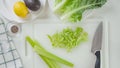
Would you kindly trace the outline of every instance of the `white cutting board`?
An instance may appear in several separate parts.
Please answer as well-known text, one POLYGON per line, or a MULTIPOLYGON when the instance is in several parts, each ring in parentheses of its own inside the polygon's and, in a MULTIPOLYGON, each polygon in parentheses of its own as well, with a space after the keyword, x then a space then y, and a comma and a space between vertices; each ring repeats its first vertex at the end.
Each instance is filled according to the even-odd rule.
MULTIPOLYGON (((70 25, 73 28, 77 25, 65 24, 62 23, 56 19, 46 19, 44 20, 38 20, 33 22, 35 23, 27 23, 22 25, 22 34, 21 32, 20 36, 16 37, 15 40, 16 47, 18 51, 19 52, 23 62, 25 68, 48 68, 46 64, 41 60, 33 50, 30 45, 27 44, 27 47, 25 47, 25 37, 29 35, 30 36, 36 38, 46 49, 55 54, 65 59, 74 63, 75 63, 75 66, 79 68, 94 68, 95 60, 96 59, 94 55, 90 52, 91 46, 93 44, 91 44, 93 37, 95 31, 97 26, 100 21, 103 21, 104 27, 104 35, 103 39, 102 56, 102 67, 100 68, 109 68, 109 53, 108 36, 108 23, 105 21, 100 19, 96 20, 97 19, 91 20, 92 19, 87 19, 87 21, 83 21, 81 25, 79 24, 76 26, 82 26, 85 30, 86 31, 89 33, 89 41, 85 43, 84 43, 76 48, 70 53, 65 53, 67 52, 63 49, 60 49, 52 48, 51 44, 49 40, 46 35, 47 34, 52 34, 57 31, 60 30, 65 27, 70 25)), ((62 67, 65 68, 67 67, 62 67)))
MULTIPOLYGON (((101 20, 91 20, 83 21, 79 24, 76 24, 72 25, 74 24, 64 23, 59 22, 61 21, 55 20, 41 20, 37 21, 34 22, 37 22, 33 25, 34 31, 34 35, 33 35, 35 39, 39 41, 43 46, 45 49, 54 54, 71 62, 75 65, 74 68, 94 68, 94 63, 95 65, 96 58, 91 52, 91 50, 92 40, 96 29, 101 20), (57 48, 53 48, 50 41, 47 36, 47 34, 51 35, 58 31, 60 31, 64 28, 69 27, 74 28, 76 27, 79 26, 83 27, 86 32, 88 32, 89 38, 87 42, 81 44, 77 47, 73 49, 70 53, 66 52, 66 50, 65 49, 57 48), (39 23, 40 22, 42 23, 39 23)), ((107 22, 103 21, 104 26, 103 43, 101 61, 101 66, 102 64, 101 68, 109 68, 109 59, 108 38, 108 31, 107 26, 108 26, 107 22)), ((35 54, 34 55, 34 60, 33 65, 34 63, 33 67, 36 68, 48 68, 47 66, 41 58, 35 54)), ((62 66, 64 67, 62 68, 68 68, 66 67, 62 66)))

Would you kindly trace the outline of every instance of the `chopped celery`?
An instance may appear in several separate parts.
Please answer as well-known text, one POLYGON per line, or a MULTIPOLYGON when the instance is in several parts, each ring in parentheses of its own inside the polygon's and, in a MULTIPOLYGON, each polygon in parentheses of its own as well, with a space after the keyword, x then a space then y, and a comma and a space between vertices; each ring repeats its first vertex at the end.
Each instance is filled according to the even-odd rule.
POLYGON ((82 42, 86 41, 88 39, 88 35, 87 32, 84 31, 82 27, 78 27, 74 30, 73 30, 70 28, 66 28, 64 29, 60 32, 58 32, 50 36, 49 34, 48 37, 50 40, 52 44, 52 46, 57 47, 64 48, 68 51, 71 51, 71 49, 77 46, 82 42))

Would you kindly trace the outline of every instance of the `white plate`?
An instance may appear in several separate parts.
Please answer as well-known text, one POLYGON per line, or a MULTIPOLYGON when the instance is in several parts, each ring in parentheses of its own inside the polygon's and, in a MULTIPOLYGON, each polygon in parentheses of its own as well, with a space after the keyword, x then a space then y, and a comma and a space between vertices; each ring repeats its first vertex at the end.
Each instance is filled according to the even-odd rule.
MULTIPOLYGON (((0 6, 1 4, 0 9, 0 14, 6 18, 11 21, 15 21, 16 22, 21 23, 33 20, 37 18, 39 16, 43 14, 44 9, 46 2, 46 0, 40 0, 41 4, 41 6, 40 10, 39 10, 35 12, 33 12, 29 10, 30 12, 30 14, 29 14, 27 19, 23 19, 19 17, 15 14, 13 10, 13 6, 16 1, 19 1, 17 0, 0 0, 0 6)), ((24 0, 20 0, 22 1, 24 0)))

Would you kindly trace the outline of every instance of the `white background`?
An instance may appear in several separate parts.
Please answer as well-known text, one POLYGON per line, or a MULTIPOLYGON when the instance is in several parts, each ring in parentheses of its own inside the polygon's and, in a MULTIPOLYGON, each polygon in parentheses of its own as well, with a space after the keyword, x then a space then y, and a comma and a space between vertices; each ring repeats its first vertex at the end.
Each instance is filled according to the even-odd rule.
MULTIPOLYGON (((119 31, 120 27, 120 0, 108 0, 108 1, 105 6, 98 10, 96 10, 96 12, 93 17, 98 16, 96 17, 100 17, 100 16, 105 18, 109 23, 109 40, 110 54, 110 68, 120 68, 120 29, 119 31)), ((19 48, 18 49, 19 51, 19 48)))

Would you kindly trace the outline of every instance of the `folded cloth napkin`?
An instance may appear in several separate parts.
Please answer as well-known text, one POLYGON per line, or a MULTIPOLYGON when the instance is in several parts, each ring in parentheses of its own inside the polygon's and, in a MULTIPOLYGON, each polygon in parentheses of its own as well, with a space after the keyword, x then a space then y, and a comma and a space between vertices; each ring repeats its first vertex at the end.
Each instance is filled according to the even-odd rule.
POLYGON ((20 56, 19 55, 15 47, 12 39, 7 33, 6 26, 5 28, 5 24, 0 18, 0 68, 23 68, 23 67, 20 56))

